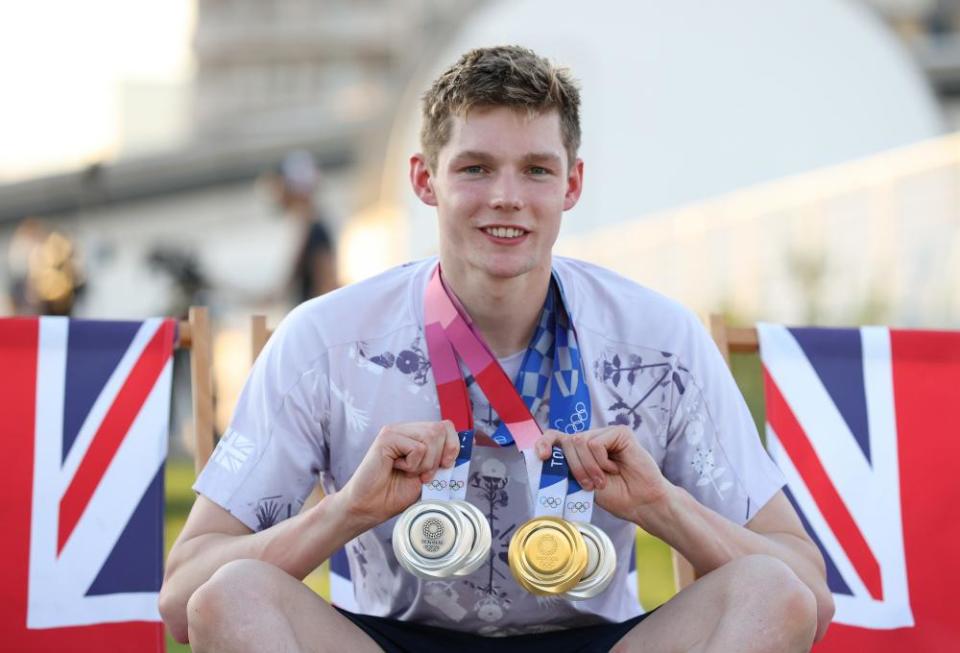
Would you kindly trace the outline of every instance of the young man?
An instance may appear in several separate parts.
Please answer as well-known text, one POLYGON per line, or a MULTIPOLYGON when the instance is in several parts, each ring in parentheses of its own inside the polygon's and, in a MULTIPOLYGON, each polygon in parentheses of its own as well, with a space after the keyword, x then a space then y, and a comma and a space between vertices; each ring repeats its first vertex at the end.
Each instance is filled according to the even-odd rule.
MULTIPOLYGON (((198 500, 170 556, 160 602, 163 616, 177 640, 189 638, 195 651, 273 651, 478 650, 497 634, 496 646, 509 650, 802 651, 823 635, 834 611, 822 560, 781 490, 783 478, 762 449, 752 421, 725 364, 694 316, 671 301, 600 268, 551 256, 563 213, 578 203, 585 165, 579 158, 579 93, 567 74, 523 47, 499 47, 469 52, 437 80, 424 99, 423 152, 410 157, 411 186, 422 201, 437 208, 442 278, 451 302, 458 303, 510 379, 527 394, 528 350, 552 296, 573 325, 569 345, 581 362, 568 381, 584 380, 590 392, 581 421, 568 435, 547 429, 536 443, 536 455, 546 460, 554 443, 564 450, 572 475, 597 500, 592 522, 609 535, 618 556, 612 582, 606 591, 583 602, 530 595, 515 582, 506 564, 510 536, 533 514, 526 470, 518 447, 474 446, 466 498, 481 509, 492 527, 492 550, 486 564, 468 576, 420 581, 399 566, 391 545, 393 518, 418 500, 422 485, 453 464, 460 446, 452 424, 441 419, 424 315, 424 298, 438 261, 415 262, 299 306, 280 326, 252 371, 229 429, 197 484, 198 500), (646 616, 637 602, 629 567, 636 525, 668 542, 691 562, 701 579, 646 616), (332 608, 298 581, 347 543, 359 615, 332 608), (301 512, 300 506, 319 474, 328 493, 319 504, 301 512)), ((478 445, 504 429, 474 377, 464 370, 478 445)), ((527 404, 540 425, 562 425, 542 384, 527 404)))

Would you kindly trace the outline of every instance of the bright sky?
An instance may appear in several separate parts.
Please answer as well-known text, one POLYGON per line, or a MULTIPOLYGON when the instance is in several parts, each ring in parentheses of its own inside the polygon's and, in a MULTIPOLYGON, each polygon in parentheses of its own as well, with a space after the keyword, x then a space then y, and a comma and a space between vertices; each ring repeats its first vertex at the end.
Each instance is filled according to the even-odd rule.
POLYGON ((0 182, 82 165, 109 155, 116 148, 118 111, 117 83, 125 80, 172 82, 187 79, 191 73, 190 41, 194 16, 194 0, 1 0, 0 11, 0 182))

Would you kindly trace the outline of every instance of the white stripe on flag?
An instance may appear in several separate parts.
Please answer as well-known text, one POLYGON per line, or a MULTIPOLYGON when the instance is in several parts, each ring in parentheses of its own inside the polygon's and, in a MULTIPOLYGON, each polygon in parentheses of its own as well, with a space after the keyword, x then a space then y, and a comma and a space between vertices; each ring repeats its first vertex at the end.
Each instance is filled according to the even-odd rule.
MULTIPOLYGON (((869 592, 815 502, 804 480, 783 448, 773 427, 767 422, 767 450, 780 468, 786 478, 788 486, 794 498, 829 555, 834 562, 840 574, 855 596, 866 599, 870 598, 869 592)), ((850 623, 839 619, 840 623, 850 623)))
POLYGON ((802 349, 786 328, 778 325, 758 324, 758 330, 763 364, 776 384, 817 454, 822 465, 833 481, 838 492, 854 515, 858 516, 871 512, 873 497, 863 489, 870 486, 872 471, 848 426, 802 349))
MULTIPOLYGON (((58 536, 59 502, 81 460, 80 454, 72 451, 70 457, 77 456, 68 478, 61 467, 68 320, 60 318, 43 318, 40 322, 36 411, 35 455, 28 616, 28 628, 49 628, 135 620, 160 621, 156 592, 136 592, 84 597, 105 562, 166 456, 172 369, 169 359, 96 489, 59 558, 56 551, 58 536)), ((98 409, 99 422, 88 417, 83 426, 88 432, 82 447, 85 453, 109 407, 136 361, 127 351, 122 360, 125 375, 120 379, 115 371, 97 402, 109 395, 109 404, 98 409)), ((139 356, 160 325, 160 320, 151 320, 151 325, 140 329, 131 348, 139 356)))
MULTIPOLYGON (((59 473, 59 492, 63 495, 72 480, 96 433, 136 363, 162 323, 157 317, 144 321, 100 392, 78 432, 59 473)), ((60 379, 61 391, 65 381, 65 375, 60 379)), ((43 318, 42 323, 49 318, 43 318)), ((67 323, 66 318, 61 318, 67 323)), ((62 452, 58 457, 62 458, 62 452)))

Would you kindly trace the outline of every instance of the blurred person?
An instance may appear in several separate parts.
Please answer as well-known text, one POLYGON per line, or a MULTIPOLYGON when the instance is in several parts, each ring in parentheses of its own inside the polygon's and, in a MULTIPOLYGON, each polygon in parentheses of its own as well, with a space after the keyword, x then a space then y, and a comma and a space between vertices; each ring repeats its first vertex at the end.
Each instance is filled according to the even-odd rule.
MULTIPOLYGON (((195 252, 178 245, 169 243, 154 245, 148 253, 147 264, 150 269, 168 277, 173 286, 162 314, 182 320, 188 320, 190 306, 206 306, 212 310, 216 309, 213 290, 207 274, 195 252)), ((191 353, 187 348, 178 347, 173 350, 173 374, 169 432, 176 435, 170 440, 173 447, 171 454, 195 453, 196 435, 194 431, 191 383, 191 353)), ((220 398, 219 386, 214 381, 211 390, 214 413, 220 398)))
POLYGON ((71 239, 57 231, 49 230, 38 218, 27 218, 19 224, 12 237, 8 247, 7 270, 9 282, 9 292, 13 305, 14 313, 18 315, 71 315, 78 299, 83 293, 85 282, 75 245, 71 239))
POLYGON ((289 153, 269 177, 268 182, 276 205, 299 225, 298 244, 293 265, 287 277, 287 286, 297 304, 321 295, 338 287, 334 244, 324 219, 317 207, 314 198, 320 185, 321 177, 313 157, 309 152, 298 150, 289 153))
MULTIPOLYGON (((251 372, 228 430, 195 485, 198 498, 169 558, 160 600, 161 613, 175 638, 201 651, 481 651, 493 646, 505 651, 803 651, 823 636, 834 612, 823 560, 783 492, 784 478, 762 447, 754 423, 722 357, 694 314, 668 299, 597 266, 551 255, 563 213, 576 205, 583 187, 578 90, 568 72, 520 46, 471 50, 436 80, 424 98, 421 151, 409 159, 413 193, 438 211, 440 257, 411 263, 301 305, 281 323, 251 372), (482 506, 493 535, 491 548, 473 572, 425 581, 407 571, 413 558, 397 540, 393 519, 433 487, 444 488, 454 463, 461 472, 468 458, 467 505, 482 506), (556 501, 566 520, 589 503, 570 501, 580 491, 597 502, 591 525, 609 536, 611 585, 591 598, 574 602, 562 589, 540 597, 526 591, 540 575, 517 571, 516 555, 540 555, 552 566, 557 539, 543 539, 532 553, 513 548, 537 507, 556 501), (692 563, 699 579, 651 613, 642 613, 628 571, 638 526, 668 543, 692 563), (299 581, 348 543, 356 611, 333 608, 299 581), (319 474, 327 493, 317 505, 300 510, 319 474), (569 470, 566 500, 541 494, 566 479, 569 470), (541 464, 549 484, 536 481, 541 464), (554 463, 564 472, 550 480, 554 463)), ((450 544, 440 521, 424 524, 422 549, 450 544)))

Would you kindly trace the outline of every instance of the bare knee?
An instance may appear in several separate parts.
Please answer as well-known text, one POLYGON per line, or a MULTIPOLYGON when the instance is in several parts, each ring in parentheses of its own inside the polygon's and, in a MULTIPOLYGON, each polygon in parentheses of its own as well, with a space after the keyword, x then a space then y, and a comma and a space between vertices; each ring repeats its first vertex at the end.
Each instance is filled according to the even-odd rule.
POLYGON ((200 651, 220 648, 230 641, 243 637, 243 629, 251 623, 250 612, 268 609, 272 595, 269 577, 281 571, 262 561, 244 559, 232 561, 224 565, 205 583, 194 592, 187 604, 187 613, 189 640, 194 650, 200 651))
POLYGON ((814 594, 783 561, 768 555, 749 555, 728 564, 733 565, 730 576, 734 580, 727 596, 749 613, 744 617, 750 619, 756 627, 756 650, 786 651, 795 650, 808 650, 812 646, 817 628, 817 602, 814 594))

